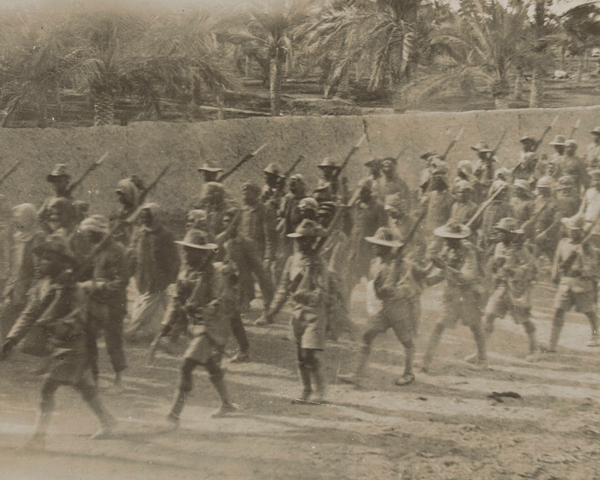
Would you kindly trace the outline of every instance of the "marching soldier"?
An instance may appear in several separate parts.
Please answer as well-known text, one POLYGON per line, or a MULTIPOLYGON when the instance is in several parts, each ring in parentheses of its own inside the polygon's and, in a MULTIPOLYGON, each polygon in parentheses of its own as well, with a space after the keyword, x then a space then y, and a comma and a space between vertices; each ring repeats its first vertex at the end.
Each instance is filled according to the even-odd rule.
POLYGON ((600 169, 589 171, 591 179, 591 187, 585 193, 579 212, 579 216, 581 216, 585 219, 586 228, 591 236, 591 244, 597 248, 600 248, 600 169))
POLYGON ((280 166, 274 163, 270 163, 263 171, 265 183, 261 192, 261 200, 263 203, 272 205, 275 212, 278 210, 280 201, 283 195, 282 188, 283 181, 286 178, 281 175, 280 166))
POLYGON ((134 227, 131 221, 132 217, 139 207, 139 202, 140 190, 132 178, 127 178, 118 182, 115 192, 117 196, 120 206, 118 211, 110 216, 111 229, 113 237, 125 247, 129 246, 134 227))
POLYGON ((230 315, 236 308, 235 282, 230 270, 224 268, 220 270, 211 262, 217 244, 209 243, 205 232, 190 229, 186 234, 183 241, 175 242, 183 246, 184 259, 176 284, 176 291, 171 300, 163 325, 162 334, 167 335, 175 324, 182 322, 186 325, 193 338, 184 354, 180 372, 180 379, 167 420, 176 428, 179 424, 180 416, 185 404, 186 398, 193 388, 193 370, 198 366, 204 367, 209 374, 209 378, 221 400, 221 406, 211 417, 220 417, 236 411, 240 408, 231 402, 221 366, 222 357, 230 332, 230 315))
POLYGON ((536 329, 531 319, 531 302, 532 283, 535 278, 536 272, 535 263, 524 246, 518 244, 516 237, 524 232, 518 228, 518 222, 513 218, 502 218, 495 228, 500 232, 501 240, 496 246, 491 263, 491 268, 494 275, 495 289, 488 301, 485 311, 485 331, 488 338, 493 331, 493 324, 496 318, 502 318, 509 312, 516 324, 523 325, 529 339, 529 356, 535 355, 537 348, 537 343, 535 333, 536 329))
POLYGON ((590 243, 584 241, 584 221, 582 217, 563 218, 562 222, 568 231, 568 237, 561 240, 558 246, 552 270, 552 280, 558 287, 554 302, 555 310, 549 348, 549 352, 556 352, 558 342, 561 330, 564 324, 566 312, 574 305, 577 312, 582 313, 587 316, 590 322, 592 331, 591 338, 587 345, 593 347, 599 346, 598 337, 598 321, 596 313, 598 270, 598 262, 597 253, 590 243))
POLYGON ((372 182, 364 178, 359 184, 360 191, 358 200, 352 208, 353 221, 352 222, 353 227, 350 235, 349 246, 349 264, 353 266, 349 270, 346 280, 349 295, 360 280, 364 277, 368 277, 372 255, 372 250, 365 238, 373 236, 379 227, 387 224, 387 218, 383 207, 372 194, 372 182))
POLYGON ((298 209, 300 214, 301 220, 308 219, 313 220, 317 220, 317 212, 319 208, 319 204, 314 198, 310 197, 305 197, 300 201, 298 205, 298 209))
POLYGON ((445 162, 433 159, 431 166, 431 174, 430 185, 428 185, 427 190, 421 200, 421 208, 427 209, 427 213, 425 219, 425 229, 426 235, 431 236, 434 230, 448 221, 450 217, 452 208, 452 198, 447 179, 447 168, 445 162))
MULTIPOLYGON (((46 179, 52 186, 55 192, 54 197, 48 197, 43 203, 38 212, 40 222, 49 233, 52 233, 48 225, 50 214, 50 202, 57 198, 63 198, 68 200, 72 203, 73 199, 69 190, 69 186, 71 177, 67 172, 65 164, 56 164, 51 173, 47 175, 46 179)), ((71 222, 76 222, 76 211, 73 209, 71 222)))
POLYGON ((318 187, 327 186, 329 187, 333 196, 342 200, 344 196, 340 188, 341 187, 339 182, 338 173, 342 167, 337 166, 333 160, 329 157, 326 157, 317 167, 320 169, 322 177, 319 181, 318 187))
MULTIPOLYGON (((388 216, 388 225, 396 238, 402 240, 406 238, 413 229, 416 221, 411 214, 405 201, 398 195, 391 195, 386 198, 384 209, 388 216)), ((427 247, 426 241, 420 229, 415 232, 410 245, 403 246, 403 254, 404 258, 417 264, 424 261, 427 247)))
POLYGON ((600 168, 600 126, 594 128, 590 133, 592 136, 593 141, 589 144, 588 143, 585 159, 585 164, 588 169, 596 169, 600 168))
POLYGON ((536 154, 532 152, 528 152, 524 153, 523 152, 518 164, 514 168, 512 172, 512 181, 523 180, 530 184, 534 184, 537 179, 537 173, 536 168, 538 160, 536 154))
POLYGON ((554 139, 549 144, 554 148, 554 152, 548 160, 544 154, 537 166, 537 173, 540 178, 543 176, 548 175, 557 180, 559 179, 561 175, 558 166, 562 157, 564 156, 566 138, 562 135, 556 135, 554 139))
POLYGON ((467 180, 460 180, 455 186, 455 193, 451 211, 450 220, 456 223, 465 224, 473 217, 478 208, 476 204, 471 200, 472 192, 472 186, 467 180))
POLYGON ((396 194, 400 195, 403 200, 408 203, 409 209, 410 207, 411 197, 410 190, 408 186, 397 173, 397 160, 392 157, 386 157, 381 162, 381 169, 382 175, 373 184, 373 192, 376 192, 379 197, 379 201, 383 202, 387 196, 396 194))
POLYGON ((288 257, 293 253, 293 242, 287 235, 294 233, 295 229, 300 223, 302 219, 299 208, 299 204, 302 199, 306 197, 306 187, 303 176, 299 174, 294 174, 289 178, 288 185, 288 193, 283 197, 277 217, 278 221, 277 230, 278 234, 278 246, 274 271, 274 276, 275 282, 278 282, 288 257))
POLYGON ((502 191, 497 195, 484 212, 482 216, 479 237, 479 246, 484 249, 488 258, 492 256, 498 236, 494 227, 502 218, 513 217, 513 210, 507 200, 508 192, 508 183, 497 179, 491 186, 489 194, 490 199, 495 194, 498 189, 502 191))
POLYGON ((34 324, 42 329, 47 333, 52 350, 41 392, 40 412, 35 427, 35 433, 28 443, 28 447, 41 448, 45 447, 45 437, 50 424, 55 402, 55 394, 60 386, 68 385, 78 391, 100 421, 101 427, 92 437, 98 439, 108 437, 116 424, 115 418, 107 412, 98 395, 98 389, 90 370, 89 354, 86 343, 85 288, 77 286, 72 272, 75 262, 63 237, 52 235, 32 250, 38 258, 38 270, 41 278, 29 292, 27 305, 0 348, 0 360, 5 359, 9 352, 23 339, 34 324))
POLYGON ((485 368, 487 364, 487 358, 485 341, 481 326, 481 294, 478 286, 481 280, 476 251, 467 239, 472 234, 468 227, 456 223, 450 222, 448 224, 437 228, 434 233, 445 240, 445 245, 439 256, 432 259, 433 264, 442 270, 440 274, 428 280, 429 284, 446 280, 446 286, 442 297, 443 307, 443 318, 436 326, 430 338, 422 367, 422 372, 428 372, 443 334, 446 328, 455 328, 459 320, 472 330, 478 350, 477 361, 481 367, 485 368))
POLYGON ((476 152, 477 152, 478 159, 473 166, 473 171, 479 182, 485 187, 484 189, 487 193, 494 179, 494 169, 495 171, 494 163, 498 163, 498 159, 494 156, 492 156, 492 151, 486 143, 481 141, 470 148, 476 152))
POLYGON ((224 231, 223 218, 227 211, 233 207, 233 203, 228 200, 226 194, 225 190, 222 184, 217 182, 210 182, 204 185, 204 194, 201 201, 203 205, 207 215, 208 231, 215 239, 220 233, 224 231))
POLYGON ((186 216, 186 224, 185 228, 187 232, 188 231, 194 229, 203 231, 208 232, 208 216, 205 210, 195 209, 188 212, 186 216))
POLYGON ((179 266, 179 256, 172 234, 164 228, 160 220, 160 210, 158 205, 154 203, 149 203, 142 206, 139 213, 139 226, 133 238, 131 247, 132 269, 136 281, 136 285, 140 295, 132 305, 131 320, 126 333, 129 339, 148 336, 152 338, 158 333, 168 303, 167 289, 176 279, 179 266))
POLYGON ((303 389, 299 398, 293 403, 322 403, 325 395, 325 383, 318 354, 325 349, 327 316, 330 301, 328 289, 327 268, 314 248, 315 242, 322 230, 314 221, 305 219, 289 237, 295 239, 298 251, 287 260, 274 301, 270 309, 265 314, 268 323, 272 323, 274 317, 290 298, 292 310, 291 325, 295 339, 299 373, 303 389))
POLYGON ((72 201, 64 197, 54 197, 46 202, 45 212, 43 225, 48 233, 60 235, 69 241, 75 231, 77 223, 77 213, 72 201))
POLYGON ((366 369, 373 341, 380 334, 384 334, 391 328, 405 349, 405 363, 403 376, 394 382, 399 386, 405 386, 415 381, 413 363, 415 355, 414 339, 416 335, 421 312, 420 297, 423 290, 423 283, 428 271, 407 262, 403 259, 403 243, 396 240, 390 228, 380 227, 374 236, 365 238, 373 247, 375 257, 379 260, 373 280, 369 282, 368 292, 372 290, 377 303, 370 319, 369 326, 362 338, 362 345, 359 360, 354 374, 350 376, 338 376, 340 380, 360 386, 366 369))
POLYGON ((566 175, 574 178, 576 191, 579 192, 582 187, 586 190, 589 186, 589 179, 584 161, 575 155, 577 148, 577 144, 575 140, 570 139, 565 142, 565 154, 556 161, 557 165, 556 169, 560 176, 566 175))
MULTIPOLYGON (((255 296, 254 277, 258 282, 261 290, 264 308, 268 309, 274 294, 274 288, 269 270, 274 258, 273 244, 276 235, 275 226, 275 218, 267 214, 267 209, 260 200, 261 190, 256 184, 248 182, 242 186, 243 205, 239 212, 236 225, 233 226, 227 251, 231 259, 237 266, 239 273, 239 281, 242 299, 242 310, 247 310, 255 296)), ((222 244, 226 238, 217 237, 222 244)))
POLYGON ((37 212, 33 204, 23 204, 13 208, 13 242, 9 265, 9 273, 6 285, 3 292, 0 314, 0 342, 1 344, 27 303, 29 290, 34 283, 36 277, 34 253, 34 249, 44 241, 44 235, 38 223, 37 212))
POLYGON ((473 171, 473 165, 471 161, 467 160, 460 160, 457 165, 457 175, 454 182, 454 185, 463 180, 468 182, 473 185, 475 180, 476 180, 473 171))
POLYGON ((559 209, 557 202, 553 197, 551 188, 553 182, 551 176, 544 176, 538 180, 537 185, 538 196, 535 198, 530 219, 521 226, 526 236, 536 247, 538 253, 545 254, 552 262, 559 239, 559 231, 560 219, 558 215, 559 209))
POLYGON ((529 184, 527 181, 520 179, 515 179, 513 186, 513 193, 509 202, 512 208, 514 217, 517 221, 519 225, 522 225, 531 218, 533 207, 532 192, 529 184))
POLYGON ((569 218, 577 214, 580 208, 582 200, 578 192, 575 191, 575 182, 570 176, 563 176, 558 181, 556 189, 556 196, 559 213, 559 218, 569 218))
POLYGON ((224 170, 216 165, 210 161, 205 161, 202 166, 197 169, 202 174, 204 183, 206 184, 212 182, 218 182, 218 178, 224 170))
POLYGON ((120 387, 122 382, 122 373, 127 366, 123 347, 123 321, 127 311, 127 295, 126 291, 128 280, 124 248, 109 235, 109 221, 104 215, 93 215, 81 222, 80 229, 91 246, 91 250, 82 266, 82 271, 79 279, 89 296, 88 308, 87 342, 90 355, 90 362, 94 379, 97 380, 99 376, 97 338, 103 329, 107 351, 115 374, 114 386, 120 387))

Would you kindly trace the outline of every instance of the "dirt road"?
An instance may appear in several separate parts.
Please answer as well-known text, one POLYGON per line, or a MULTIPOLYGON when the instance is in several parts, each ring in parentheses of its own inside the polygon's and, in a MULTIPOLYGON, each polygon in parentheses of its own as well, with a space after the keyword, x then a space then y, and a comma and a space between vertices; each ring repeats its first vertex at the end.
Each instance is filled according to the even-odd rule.
MULTIPOLYGON (((500 320, 489 344, 491 371, 473 371, 461 360, 475 348, 469 330, 463 326, 447 332, 429 375, 418 373, 416 382, 408 387, 395 387, 393 382, 402 372, 402 349, 391 333, 376 340, 366 388, 359 390, 335 382, 338 374, 351 372, 358 344, 345 340, 330 344, 324 355, 331 404, 320 406, 292 406, 289 400, 299 393, 293 343, 289 340, 285 317, 281 315, 277 325, 267 328, 249 327, 253 363, 226 366, 231 392, 244 411, 230 418, 210 419, 207 415, 218 406, 218 400, 204 372, 195 375, 195 389, 183 415, 180 431, 169 431, 163 421, 176 383, 178 360, 159 353, 155 367, 145 366, 145 349, 138 345, 127 348, 129 367, 123 392, 103 391, 104 400, 121 422, 114 440, 91 441, 88 437, 96 427, 94 418, 74 392, 64 389, 58 392, 56 412, 45 451, 33 452, 17 450, 32 432, 41 381, 33 372, 32 358, 17 353, 0 366, 0 479, 193 479, 202 478, 243 479, 457 479, 600 479, 600 350, 584 347, 590 332, 585 318, 571 313, 562 335, 559 353, 542 355, 536 363, 525 362, 527 340, 524 331, 509 319, 500 320), (487 398, 493 392, 516 392, 523 398, 487 398)), ((417 369, 430 332, 439 316, 440 289, 429 289, 422 298, 424 308, 418 342, 417 369)), ((535 315, 540 341, 548 342, 553 289, 548 284, 537 285, 535 315)), ((353 297, 353 319, 364 325, 364 291, 358 288, 353 297)), ((110 365, 102 351, 104 382, 109 383, 110 365)))

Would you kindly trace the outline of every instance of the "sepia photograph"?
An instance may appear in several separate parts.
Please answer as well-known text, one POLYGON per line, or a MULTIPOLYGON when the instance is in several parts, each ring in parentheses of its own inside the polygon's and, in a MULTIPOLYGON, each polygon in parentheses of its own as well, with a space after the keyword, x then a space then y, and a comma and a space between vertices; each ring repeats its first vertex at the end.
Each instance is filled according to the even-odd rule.
POLYGON ((600 480, 600 343, 598 318, 600 279, 600 0, 0 0, 0 480, 600 480))

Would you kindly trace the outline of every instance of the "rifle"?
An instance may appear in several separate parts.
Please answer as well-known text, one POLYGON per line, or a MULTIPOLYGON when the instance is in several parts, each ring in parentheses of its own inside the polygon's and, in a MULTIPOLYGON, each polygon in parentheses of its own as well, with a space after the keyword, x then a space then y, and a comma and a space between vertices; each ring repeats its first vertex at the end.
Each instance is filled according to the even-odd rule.
POLYGON ((499 148, 507 133, 508 129, 505 129, 501 135, 494 149, 490 154, 490 158, 493 158, 496 154, 499 148))
POLYGON ((171 165, 167 165, 159 174, 151 184, 143 190, 139 197, 139 198, 138 202, 141 206, 149 193, 155 188, 160 181, 165 175, 169 169, 171 165))
POLYGON ((71 184, 67 189, 67 196, 70 196, 74 192, 76 188, 80 186, 88 175, 94 170, 101 165, 108 156, 109 152, 107 151, 96 161, 91 164, 76 181, 71 184))
POLYGON ((262 145, 255 151, 245 155, 237 164, 228 171, 224 173, 219 177, 217 181, 221 183, 225 180, 241 167, 245 163, 256 156, 256 155, 268 145, 268 142, 262 145))
POLYGON ((557 122, 559 118, 559 115, 556 115, 556 116, 550 125, 545 127, 543 132, 540 138, 536 142, 533 148, 532 152, 533 152, 537 151, 543 140, 547 134, 554 126, 557 122))
POLYGON ((451 150, 457 143, 460 139, 461 138, 464 131, 464 127, 462 127, 456 136, 450 143, 441 157, 441 159, 445 161, 447 157, 447 156, 451 150))
POLYGON ((495 192, 491 197, 481 204, 475 213, 472 217, 465 225, 470 228, 473 223, 478 219, 485 210, 493 201, 493 200, 508 186, 504 185, 495 192))
POLYGON ((581 118, 578 118, 578 119, 575 124, 572 128, 569 137, 569 139, 573 139, 574 135, 579 128, 581 122, 581 118))
POLYGON ((0 178, 0 185, 2 185, 7 178, 13 173, 15 172, 22 162, 22 160, 19 160, 0 178))
POLYGON ((399 161, 402 155, 407 151, 409 147, 407 146, 403 148, 396 157, 396 161, 399 161))
POLYGON ((368 137, 364 133, 359 140, 356 145, 353 146, 343 162, 340 167, 333 175, 333 179, 334 181, 338 179, 340 175, 343 170, 347 165, 352 156, 357 152, 364 141, 368 137))
POLYGON ((279 182, 279 186, 280 192, 283 191, 283 188, 287 180, 295 170, 298 165, 305 159, 305 155, 304 154, 300 154, 299 156, 290 167, 284 174, 280 180, 279 182))

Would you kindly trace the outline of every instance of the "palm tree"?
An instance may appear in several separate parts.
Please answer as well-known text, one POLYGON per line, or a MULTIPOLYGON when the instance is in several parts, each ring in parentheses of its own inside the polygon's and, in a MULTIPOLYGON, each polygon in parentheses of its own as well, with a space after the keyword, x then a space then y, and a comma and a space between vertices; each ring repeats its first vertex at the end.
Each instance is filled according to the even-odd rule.
POLYGON ((71 67, 66 73, 66 78, 75 88, 89 92, 94 106, 95 125, 109 125, 113 123, 115 99, 124 95, 138 99, 144 106, 154 108, 160 113, 159 101, 162 95, 177 94, 183 91, 192 92, 202 84, 213 90, 225 89, 231 85, 230 79, 215 58, 216 39, 210 31, 209 16, 203 13, 189 18, 174 15, 151 18, 139 12, 115 11, 82 13, 74 17, 65 28, 73 37, 72 49, 69 53, 71 67))
POLYGON ((600 39, 600 7, 593 3, 587 3, 572 8, 562 15, 561 20, 561 24, 566 34, 566 45, 568 50, 579 59, 576 80, 577 84, 581 82, 584 66, 584 56, 588 49, 596 46, 600 39))
POLYGON ((47 106, 49 97, 58 98, 60 91, 60 80, 67 63, 61 54, 68 39, 57 30, 59 20, 54 16, 45 15, 43 21, 44 29, 40 28, 41 21, 34 16, 20 15, 7 15, 2 18, 0 29, 0 107, 5 113, 0 124, 1 125, 22 107, 35 107, 38 112, 38 126, 45 127, 47 120, 47 106))
POLYGON ((431 42, 432 49, 438 57, 438 71, 412 88, 418 99, 458 88, 471 93, 479 91, 482 87, 491 93, 496 108, 508 108, 510 89, 508 79, 509 72, 519 65, 520 55, 527 38, 529 24, 526 7, 518 4, 507 8, 497 1, 470 0, 469 9, 456 16, 449 22, 441 26, 435 34, 431 42))

